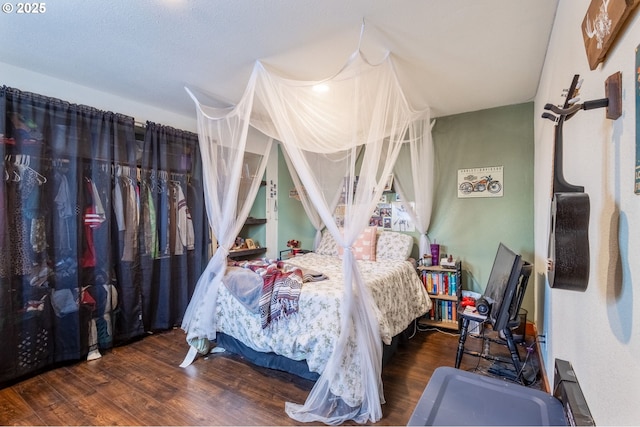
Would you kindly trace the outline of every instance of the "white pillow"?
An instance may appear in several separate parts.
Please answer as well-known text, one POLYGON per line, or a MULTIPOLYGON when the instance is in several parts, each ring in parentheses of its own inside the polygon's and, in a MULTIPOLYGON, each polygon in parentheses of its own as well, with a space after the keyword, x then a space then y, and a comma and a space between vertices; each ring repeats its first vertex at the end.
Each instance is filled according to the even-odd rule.
POLYGON ((413 237, 410 235, 396 232, 384 231, 378 236, 376 251, 376 258, 378 261, 383 260, 405 260, 410 257, 413 246, 413 237))
POLYGON ((338 246, 335 240, 329 231, 325 229, 322 234, 321 241, 315 251, 316 253, 321 255, 338 256, 338 246))

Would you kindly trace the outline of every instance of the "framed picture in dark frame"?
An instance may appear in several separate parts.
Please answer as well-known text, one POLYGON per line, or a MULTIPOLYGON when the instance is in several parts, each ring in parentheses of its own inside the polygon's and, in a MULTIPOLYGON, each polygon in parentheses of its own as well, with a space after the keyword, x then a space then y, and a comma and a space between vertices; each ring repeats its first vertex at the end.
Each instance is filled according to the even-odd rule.
POLYGON ((387 180, 385 183, 384 190, 382 191, 386 192, 390 192, 393 191, 393 184, 394 176, 392 173, 387 179, 387 180))

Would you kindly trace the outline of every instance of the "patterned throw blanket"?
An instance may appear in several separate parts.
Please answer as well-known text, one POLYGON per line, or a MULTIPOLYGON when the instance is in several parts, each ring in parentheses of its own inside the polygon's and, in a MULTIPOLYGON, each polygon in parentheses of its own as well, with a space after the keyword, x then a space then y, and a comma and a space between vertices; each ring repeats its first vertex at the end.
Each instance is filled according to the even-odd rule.
POLYGON ((303 281, 303 275, 300 268, 283 262, 266 259, 261 260, 243 261, 229 261, 227 266, 234 267, 241 267, 249 269, 261 276, 263 283, 258 304, 262 328, 264 329, 268 327, 270 323, 290 316, 298 311, 298 302, 303 281))

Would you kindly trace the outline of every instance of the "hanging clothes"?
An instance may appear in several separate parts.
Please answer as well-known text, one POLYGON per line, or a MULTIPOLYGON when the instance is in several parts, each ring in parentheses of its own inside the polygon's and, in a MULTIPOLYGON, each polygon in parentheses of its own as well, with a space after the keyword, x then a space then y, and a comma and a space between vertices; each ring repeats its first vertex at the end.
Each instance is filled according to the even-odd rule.
POLYGON ((11 182, 9 189, 9 202, 10 218, 9 227, 10 233, 11 261, 13 268, 13 273, 20 276, 30 274, 32 269, 32 252, 30 246, 30 229, 31 221, 34 216, 34 207, 29 202, 31 194, 37 192, 38 182, 34 176, 28 173, 23 175, 18 169, 17 165, 14 165, 13 173, 14 178, 11 182))
POLYGON ((145 332, 143 309, 143 286, 141 280, 142 271, 140 255, 138 251, 140 204, 138 190, 138 185, 131 175, 131 171, 135 169, 126 166, 117 169, 114 179, 114 186, 118 187, 120 194, 114 190, 114 208, 117 225, 114 239, 115 257, 117 261, 115 271, 120 299, 118 319, 115 323, 115 340, 119 342, 125 342, 145 332))
POLYGON ((56 171, 54 175, 54 182, 57 183, 57 190, 54 198, 55 208, 54 232, 56 236, 54 248, 56 252, 67 253, 71 250, 72 245, 71 241, 75 233, 72 234, 72 225, 69 220, 75 216, 75 210, 72 201, 69 183, 67 176, 59 171, 56 171))
POLYGON ((158 258, 170 257, 171 253, 171 239, 170 235, 171 225, 171 209, 170 200, 168 192, 168 185, 165 179, 158 178, 157 201, 156 199, 157 212, 158 238, 159 251, 158 258))
MULTIPOLYGON (((197 245, 190 203, 201 208, 197 213, 201 224, 205 215, 203 200, 204 195, 201 187, 192 194, 185 194, 184 188, 188 174, 200 176, 201 170, 197 135, 147 121, 142 151, 142 169, 146 177, 141 188, 143 204, 141 219, 145 246, 142 252, 149 255, 141 258, 141 264, 145 327, 152 330, 176 326, 180 324, 198 278, 204 267, 202 252, 206 253, 206 248, 197 245), (198 251, 199 262, 193 262, 193 256, 198 251), (188 160, 184 153, 189 153, 188 160)), ((207 240, 200 236, 199 244, 206 245, 207 240)))
POLYGON ((138 238, 139 214, 139 197, 137 189, 137 185, 130 176, 121 176, 119 180, 120 190, 122 195, 123 211, 123 226, 118 228, 123 231, 122 240, 123 246, 122 261, 132 262, 137 258, 138 238))
POLYGON ((93 234, 93 230, 98 228, 106 221, 105 212, 100 197, 94 182, 90 178, 84 177, 85 185, 87 206, 85 206, 83 219, 85 230, 85 249, 80 261, 82 267, 95 267, 97 263, 97 258, 93 234))
POLYGON ((179 182, 172 182, 171 188, 172 190, 172 205, 174 206, 175 216, 175 231, 174 254, 179 255, 184 254, 184 250, 193 250, 195 240, 193 224, 190 211, 187 205, 185 195, 179 182))
POLYGON ((152 258, 158 258, 158 236, 156 220, 156 213, 153 190, 148 179, 141 183, 141 218, 143 230, 143 255, 148 255, 152 258))
MULTIPOLYGON (((0 185, 0 248, 6 248, 9 244, 8 220, 9 212, 7 208, 7 200, 6 191, 10 177, 9 173, 3 161, 0 165, 0 174, 2 181, 0 185)), ((9 277, 10 273, 10 261, 8 257, 4 256, 0 256, 0 279, 9 277)))

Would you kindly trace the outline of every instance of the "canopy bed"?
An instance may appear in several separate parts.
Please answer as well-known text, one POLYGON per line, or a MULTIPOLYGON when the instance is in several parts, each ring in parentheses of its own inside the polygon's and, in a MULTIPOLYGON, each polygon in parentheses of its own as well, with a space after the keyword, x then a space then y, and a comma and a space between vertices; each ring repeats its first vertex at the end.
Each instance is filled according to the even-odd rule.
MULTIPOLYGON (((182 366, 190 364, 198 353, 207 354, 220 329, 242 335, 220 311, 223 299, 229 308, 234 304, 224 283, 228 271, 227 256, 252 204, 265 170, 266 158, 273 140, 279 141, 293 170, 299 194, 305 198, 304 205, 318 231, 325 226, 339 252, 330 268, 325 259, 319 268, 318 252, 290 261, 297 264, 312 259, 311 264, 297 266, 328 269, 334 281, 306 283, 301 286, 298 311, 283 321, 300 325, 308 293, 317 292, 332 283, 340 286, 329 291, 339 303, 333 307, 336 337, 325 349, 325 361, 314 366, 320 375, 304 404, 286 403, 285 410, 289 416, 301 422, 320 421, 329 424, 338 424, 348 420, 375 422, 381 419, 384 400, 381 376, 383 342, 428 309, 431 303, 421 287, 411 290, 415 306, 399 322, 405 325, 389 328, 381 311, 385 309, 375 285, 375 279, 358 249, 358 242, 401 152, 413 162, 395 174, 403 200, 416 201, 415 208, 406 205, 421 233, 421 251, 425 251, 431 206, 432 145, 429 124, 429 110, 416 110, 409 105, 401 87, 389 54, 379 64, 371 64, 358 49, 338 73, 326 80, 302 81, 286 78, 257 61, 245 91, 237 106, 225 109, 205 106, 187 89, 196 104, 207 214, 219 246, 197 284, 182 325, 191 348, 182 366), (338 203, 344 205, 344 223, 340 228, 331 214, 338 203), (345 388, 341 385, 346 375, 357 375, 358 379, 345 388)), ((387 261, 395 276, 406 274, 408 262, 402 259, 396 264, 387 261)), ((402 295, 394 300, 407 302, 410 297, 402 295)))
MULTIPOLYGON (((287 359, 279 358, 275 367, 311 379, 316 379, 326 366, 339 335, 343 287, 342 262, 334 242, 321 245, 318 251, 294 257, 281 264, 298 275, 291 276, 301 285, 299 295, 293 296, 289 293, 279 299, 270 293, 258 303, 263 287, 263 279, 246 265, 265 267, 264 261, 231 262, 220 289, 216 308, 217 328, 225 337, 217 336, 218 345, 243 355, 259 365, 274 367, 262 354, 256 360, 242 348, 234 351, 229 340, 233 338, 253 350, 283 356, 287 359), (286 313, 286 307, 277 306, 282 300, 295 302, 294 313, 286 313), (289 366, 289 361, 304 361, 307 367, 294 363, 289 366), (319 279, 309 278, 307 273, 323 276, 319 279)), ((374 243, 375 260, 356 260, 374 300, 382 342, 391 347, 393 338, 400 335, 412 321, 430 310, 430 301, 408 258, 413 240, 411 236, 393 232, 384 232, 374 243)), ((332 386, 334 394, 341 396, 352 406, 357 405, 361 383, 359 360, 353 356, 359 351, 357 341, 351 335, 346 356, 342 363, 343 367, 332 386)), ((333 240, 330 234, 326 233, 322 241, 333 240)), ((272 292, 279 292, 277 280, 272 292)))

